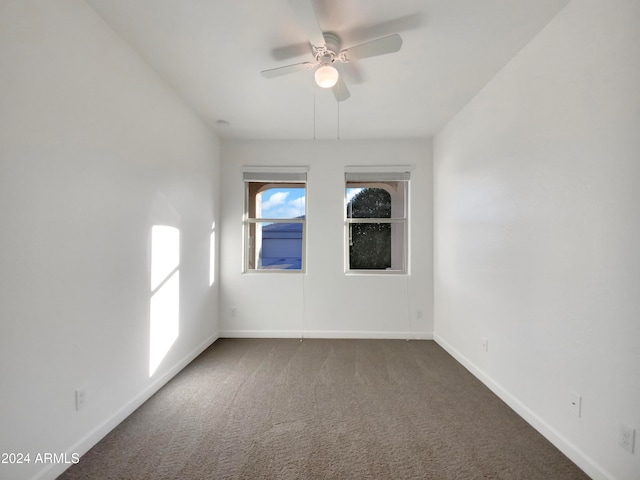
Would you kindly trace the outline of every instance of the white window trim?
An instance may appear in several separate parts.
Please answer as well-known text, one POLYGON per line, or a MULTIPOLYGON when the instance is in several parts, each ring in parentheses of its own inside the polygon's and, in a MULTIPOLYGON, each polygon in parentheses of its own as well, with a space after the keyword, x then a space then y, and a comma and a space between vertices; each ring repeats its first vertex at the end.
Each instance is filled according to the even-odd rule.
POLYGON ((304 185, 305 197, 307 193, 307 173, 310 167, 285 166, 287 167, 257 166, 255 167, 243 167, 244 204, 243 209, 243 249, 242 274, 295 274, 306 273, 307 227, 306 214, 307 210, 305 201, 305 219, 296 219, 248 218, 249 192, 246 183, 299 183, 304 185), (249 269, 250 243, 247 231, 249 224, 258 224, 261 223, 297 223, 302 224, 301 269, 249 269))
POLYGON ((410 274, 409 233, 409 205, 410 173, 413 168, 409 166, 346 166, 345 171, 344 190, 345 194, 344 207, 344 271, 346 276, 371 276, 388 275, 405 276, 410 274), (358 223, 404 223, 402 269, 389 270, 385 269, 351 269, 349 263, 349 225, 358 223), (401 181, 406 182, 404 190, 404 218, 399 218, 371 219, 365 218, 347 218, 347 204, 346 187, 348 182, 379 183, 389 181, 401 181))

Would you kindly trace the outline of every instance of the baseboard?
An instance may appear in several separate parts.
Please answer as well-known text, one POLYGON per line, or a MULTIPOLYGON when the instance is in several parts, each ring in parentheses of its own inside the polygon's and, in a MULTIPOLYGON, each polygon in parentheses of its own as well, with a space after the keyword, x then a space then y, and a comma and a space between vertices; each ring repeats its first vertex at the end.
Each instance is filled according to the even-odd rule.
POLYGON ((433 340, 433 332, 399 332, 377 331, 312 331, 290 330, 220 330, 220 338, 314 338, 337 339, 392 339, 415 340, 433 340))
MULTIPOLYGON (((83 455, 94 446, 161 388, 220 337, 216 334, 203 342, 188 354, 169 370, 159 377, 142 392, 123 406, 113 415, 93 430, 88 434, 66 450, 69 459, 73 453, 83 455)), ((38 480, 53 479, 65 471, 70 466, 65 464, 54 464, 48 465, 41 471, 33 477, 33 480, 38 480)))
POLYGON ((440 336, 435 334, 434 339, 438 344, 483 383, 512 409, 577 465, 588 475, 595 480, 614 480, 613 476, 607 472, 592 459, 523 403, 506 389, 492 379, 440 336))

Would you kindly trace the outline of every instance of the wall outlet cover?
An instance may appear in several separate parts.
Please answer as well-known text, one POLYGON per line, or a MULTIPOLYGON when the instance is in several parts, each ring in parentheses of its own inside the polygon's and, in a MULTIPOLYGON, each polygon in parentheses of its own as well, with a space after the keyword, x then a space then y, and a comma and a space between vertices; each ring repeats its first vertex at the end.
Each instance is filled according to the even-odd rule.
POLYGON ((634 451, 635 437, 635 429, 627 426, 621 423, 620 432, 620 438, 619 442, 620 446, 631 453, 635 452, 634 451))
POLYGON ((75 391, 76 411, 79 411, 85 408, 87 403, 87 395, 86 388, 82 387, 84 388, 80 388, 75 391))

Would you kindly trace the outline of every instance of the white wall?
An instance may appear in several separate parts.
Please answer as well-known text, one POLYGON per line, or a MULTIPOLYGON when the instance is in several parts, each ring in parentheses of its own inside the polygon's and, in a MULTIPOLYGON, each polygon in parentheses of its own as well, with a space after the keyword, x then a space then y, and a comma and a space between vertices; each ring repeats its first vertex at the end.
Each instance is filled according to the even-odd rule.
POLYGON ((219 143, 216 138, 82 0, 14 0, 0 4, 0 409, 0 452, 31 453, 29 465, 0 465, 0 479, 55 478, 67 465, 35 464, 36 453, 82 453, 217 337, 217 283, 209 287, 209 232, 218 210, 219 143), (150 230, 155 223, 170 223, 180 228, 182 245, 180 335, 155 375, 149 379, 150 230), (89 402, 83 410, 75 412, 75 388, 86 387, 89 402))
POLYGON ((640 430, 640 133, 640 1, 574 0, 479 93, 434 139, 435 219, 435 338, 547 436, 594 478, 640 479, 640 444, 633 455, 617 445, 621 422, 640 430), (571 391, 583 396, 582 417, 574 417, 569 406, 571 391), (482 336, 490 341, 487 354, 481 348, 482 336))
POLYGON ((432 306, 432 244, 431 219, 432 185, 431 142, 425 141, 337 141, 224 141, 222 147, 222 185, 223 207, 221 248, 224 253, 221 262, 221 336, 268 336, 426 338, 433 335, 432 306), (344 174, 346 165, 411 165, 410 204, 410 275, 368 275, 346 276, 344 272, 344 174), (307 274, 289 273, 258 273, 242 274, 242 222, 244 194, 242 176, 242 166, 308 166, 307 203, 307 274))

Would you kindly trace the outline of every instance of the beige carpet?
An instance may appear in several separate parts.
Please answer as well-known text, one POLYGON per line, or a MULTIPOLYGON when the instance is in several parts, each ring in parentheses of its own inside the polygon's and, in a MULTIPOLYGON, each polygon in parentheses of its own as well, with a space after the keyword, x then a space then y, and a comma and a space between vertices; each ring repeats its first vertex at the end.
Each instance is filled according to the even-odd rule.
POLYGON ((59 480, 148 479, 436 479, 441 480, 458 479, 588 479, 586 475, 436 344, 430 341, 364 340, 226 339, 220 339, 61 476, 59 480))

